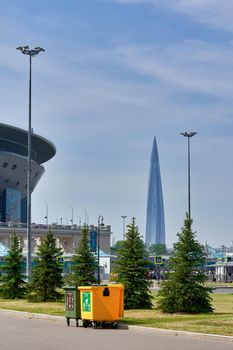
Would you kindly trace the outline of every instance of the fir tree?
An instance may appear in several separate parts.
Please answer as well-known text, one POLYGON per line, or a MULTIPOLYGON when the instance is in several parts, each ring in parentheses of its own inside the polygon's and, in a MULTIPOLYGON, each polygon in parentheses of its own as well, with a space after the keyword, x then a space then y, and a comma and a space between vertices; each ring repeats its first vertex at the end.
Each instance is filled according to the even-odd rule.
POLYGON ((161 288, 158 294, 158 308, 165 312, 173 313, 177 312, 198 313, 208 313, 213 311, 211 303, 212 299, 210 295, 211 289, 204 286, 206 278, 205 274, 201 270, 206 258, 204 248, 195 238, 195 234, 192 230, 192 221, 186 212, 186 217, 184 221, 184 225, 181 232, 177 234, 179 240, 174 245, 172 257, 171 257, 169 262, 171 271, 168 276, 168 280, 162 283, 161 288))
POLYGON ((24 268, 23 263, 23 258, 22 249, 20 243, 20 238, 14 233, 11 238, 12 242, 8 254, 5 258, 5 264, 1 267, 1 271, 2 275, 0 279, 0 293, 2 297, 10 299, 23 298, 25 293, 25 280, 24 282, 25 277, 23 273, 24 268))
POLYGON ((85 224, 82 230, 82 236, 75 251, 75 253, 72 259, 71 272, 67 279, 67 283, 76 286, 86 286, 98 283, 97 282, 97 278, 95 277, 95 273, 97 269, 97 265, 96 260, 90 248, 88 236, 88 228, 85 224))
POLYGON ((121 248, 124 241, 122 240, 120 240, 116 242, 111 248, 111 254, 116 255, 117 255, 119 249, 121 248))
POLYGON ((32 269, 32 272, 28 288, 28 294, 27 298, 31 301, 50 301, 55 300, 60 298, 60 294, 56 289, 62 287, 62 273, 63 269, 61 264, 58 262, 58 258, 62 256, 62 249, 56 247, 56 240, 52 232, 49 232, 46 236, 41 244, 38 249, 37 256, 35 260, 35 265, 32 269))
POLYGON ((152 308, 152 296, 150 290, 152 282, 148 279, 148 275, 147 273, 150 263, 148 260, 148 255, 147 251, 138 231, 137 227, 135 225, 135 218, 133 218, 132 223, 128 226, 128 230, 125 236, 125 240, 123 242, 121 247, 118 252, 118 258, 116 262, 116 271, 118 275, 117 281, 124 284, 124 301, 125 309, 148 309, 152 308))
POLYGON ((166 246, 165 244, 159 243, 157 244, 153 244, 149 246, 149 252, 152 254, 158 255, 162 255, 166 254, 167 251, 166 246))

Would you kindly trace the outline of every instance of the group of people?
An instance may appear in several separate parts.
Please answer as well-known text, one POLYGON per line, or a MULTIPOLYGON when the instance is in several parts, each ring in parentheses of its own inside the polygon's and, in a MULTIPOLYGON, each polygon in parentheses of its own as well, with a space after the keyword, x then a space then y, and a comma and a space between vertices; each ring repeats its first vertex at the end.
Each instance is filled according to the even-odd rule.
POLYGON ((148 272, 148 278, 153 279, 160 281, 160 280, 164 280, 164 271, 160 271, 150 270, 148 272))

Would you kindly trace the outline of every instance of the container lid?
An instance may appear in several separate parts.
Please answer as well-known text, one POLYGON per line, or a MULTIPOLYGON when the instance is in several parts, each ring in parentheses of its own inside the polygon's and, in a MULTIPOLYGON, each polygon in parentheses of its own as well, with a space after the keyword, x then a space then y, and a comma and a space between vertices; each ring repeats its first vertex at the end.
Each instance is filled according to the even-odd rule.
POLYGON ((62 288, 65 290, 76 290, 76 287, 75 286, 71 286, 67 285, 62 288))
POLYGON ((108 287, 113 288, 124 288, 124 285, 119 283, 120 284, 103 284, 99 285, 83 286, 79 286, 78 289, 80 290, 85 289, 83 290, 88 290, 102 288, 108 287))

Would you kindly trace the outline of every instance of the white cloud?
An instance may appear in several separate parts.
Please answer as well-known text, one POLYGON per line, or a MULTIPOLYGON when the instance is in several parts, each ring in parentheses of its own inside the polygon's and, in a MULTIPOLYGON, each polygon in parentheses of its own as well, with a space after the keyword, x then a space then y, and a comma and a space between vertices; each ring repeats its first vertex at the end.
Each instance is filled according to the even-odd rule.
POLYGON ((233 31, 233 2, 230 0, 221 0, 223 1, 215 0, 174 0, 168 1, 170 0, 165 1, 165 3, 170 6, 174 6, 176 10, 187 14, 199 21, 210 25, 215 28, 220 28, 233 31))
POLYGON ((233 29, 233 4, 232 0, 167 0, 111 0, 111 1, 122 4, 143 5, 143 4, 148 5, 164 8, 170 11, 174 11, 185 14, 191 17, 195 20, 209 25, 214 28, 219 28, 232 31, 233 29))
POLYGON ((220 97, 232 97, 233 85, 233 66, 230 57, 232 57, 233 49, 223 49, 221 53, 218 46, 208 44, 192 42, 183 42, 183 45, 175 45, 163 50, 137 47, 123 47, 118 49, 118 59, 125 65, 136 73, 142 75, 156 79, 171 86, 207 94, 220 97))

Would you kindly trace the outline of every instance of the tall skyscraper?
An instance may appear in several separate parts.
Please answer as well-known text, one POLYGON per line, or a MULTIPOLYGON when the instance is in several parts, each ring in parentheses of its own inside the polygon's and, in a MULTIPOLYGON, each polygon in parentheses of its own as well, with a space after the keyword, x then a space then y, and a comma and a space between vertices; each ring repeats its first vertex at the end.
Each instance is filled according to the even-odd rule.
POLYGON ((161 179, 159 160, 157 145, 156 141, 156 137, 154 137, 151 156, 150 165, 149 176, 147 200, 147 208, 146 231, 146 244, 165 244, 165 231, 164 212, 163 197, 161 179))

